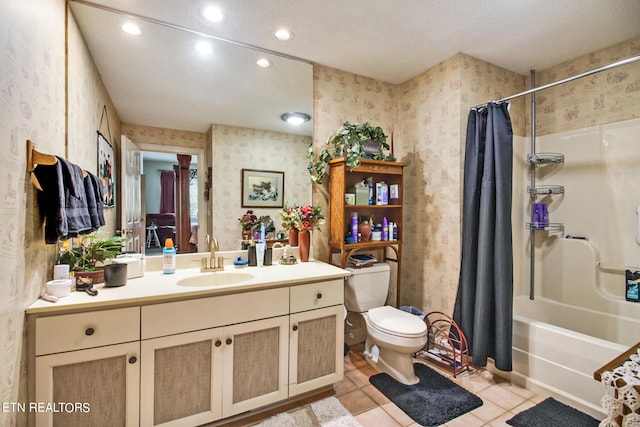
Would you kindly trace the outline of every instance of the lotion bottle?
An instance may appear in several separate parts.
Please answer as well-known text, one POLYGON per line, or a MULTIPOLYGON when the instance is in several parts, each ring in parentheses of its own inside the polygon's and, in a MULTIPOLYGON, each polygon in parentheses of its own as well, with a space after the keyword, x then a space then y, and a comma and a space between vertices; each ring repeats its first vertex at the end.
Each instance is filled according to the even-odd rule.
POLYGON ((165 246, 163 249, 163 260, 162 264, 163 268, 163 274, 171 274, 175 273, 176 265, 176 252, 172 238, 167 238, 165 242, 165 246))

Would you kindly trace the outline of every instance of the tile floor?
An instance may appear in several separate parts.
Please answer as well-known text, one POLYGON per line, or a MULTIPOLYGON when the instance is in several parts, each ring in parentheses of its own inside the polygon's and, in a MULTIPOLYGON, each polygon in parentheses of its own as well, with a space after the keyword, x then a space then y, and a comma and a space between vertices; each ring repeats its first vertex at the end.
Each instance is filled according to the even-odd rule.
MULTIPOLYGON (((507 426, 506 421, 515 415, 541 402, 547 397, 535 394, 527 390, 511 384, 507 381, 483 369, 471 368, 453 378, 451 371, 436 362, 415 360, 426 364, 440 373, 480 397, 484 401, 482 406, 443 425, 445 427, 473 427, 488 426, 492 427, 507 426)), ((353 350, 345 358, 344 379, 335 386, 335 395, 356 418, 363 427, 421 427, 385 396, 369 383, 369 377, 377 373, 366 363, 361 351, 353 350)), ((310 403, 303 401, 283 408, 258 414, 254 417, 227 424, 228 427, 243 427, 252 426, 279 412, 291 411, 310 403)), ((319 399, 315 397, 311 401, 319 399)))
MULTIPOLYGON (((454 379, 449 371, 437 363, 428 361, 426 364, 478 396, 484 401, 482 406, 445 424, 446 427, 509 426, 505 422, 518 413, 531 407, 547 398, 511 384, 507 381, 482 369, 474 369, 461 373, 454 379)), ((336 396, 364 427, 421 427, 368 382, 369 377, 376 373, 367 363, 360 352, 351 351, 345 359, 345 379, 336 385, 336 396)))

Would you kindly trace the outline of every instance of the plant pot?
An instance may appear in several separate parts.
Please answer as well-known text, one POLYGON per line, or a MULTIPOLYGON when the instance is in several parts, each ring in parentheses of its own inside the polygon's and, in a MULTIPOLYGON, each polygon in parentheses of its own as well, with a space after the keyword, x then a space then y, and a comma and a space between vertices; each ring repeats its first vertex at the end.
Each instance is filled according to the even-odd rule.
POLYGON ((91 280, 91 285, 94 285, 104 283, 105 279, 104 270, 102 269, 92 271, 75 271, 74 275, 76 279, 76 285, 79 278, 85 278, 91 280))

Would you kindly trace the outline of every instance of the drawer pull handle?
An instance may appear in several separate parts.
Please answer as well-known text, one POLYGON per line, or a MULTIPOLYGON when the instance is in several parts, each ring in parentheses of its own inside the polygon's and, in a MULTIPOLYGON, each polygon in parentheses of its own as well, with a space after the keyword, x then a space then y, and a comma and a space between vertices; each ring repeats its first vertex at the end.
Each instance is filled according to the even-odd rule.
POLYGON ((137 361, 137 357, 135 356, 131 356, 128 360, 129 363, 131 364, 135 364, 137 361))
POLYGON ((215 345, 216 347, 220 347, 222 344, 221 339, 220 341, 219 339, 215 341, 215 345))
POLYGON ((95 333, 95 329, 90 327, 85 330, 85 335, 90 336, 94 334, 95 333))
POLYGON ((227 338, 225 342, 226 342, 227 345, 231 345, 232 344, 232 340, 231 338, 227 338))
POLYGON ((316 296, 317 299, 321 299, 323 297, 322 293, 318 292, 316 296))
POLYGON ((298 329, 298 325, 296 324, 294 324, 292 328, 294 330, 292 331, 297 331, 298 329))

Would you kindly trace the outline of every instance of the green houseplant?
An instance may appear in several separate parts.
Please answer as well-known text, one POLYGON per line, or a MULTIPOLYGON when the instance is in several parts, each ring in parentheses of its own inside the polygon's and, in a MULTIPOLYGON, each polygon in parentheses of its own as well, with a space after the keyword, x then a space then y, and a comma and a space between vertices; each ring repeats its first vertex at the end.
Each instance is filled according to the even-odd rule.
POLYGON ((386 135, 381 127, 372 125, 367 122, 360 124, 355 124, 345 121, 335 134, 329 137, 325 146, 319 152, 317 160, 314 161, 313 146, 309 147, 308 157, 309 161, 308 169, 311 180, 316 183, 321 184, 326 167, 331 159, 345 157, 346 165, 353 168, 358 166, 361 159, 368 159, 390 161, 395 161, 393 155, 385 154, 385 150, 390 150, 386 135))
POLYGON ((60 257, 60 263, 70 265, 70 270, 75 273, 76 278, 85 277, 87 272, 92 278, 93 284, 102 283, 104 280, 103 270, 105 261, 111 259, 115 258, 120 254, 126 241, 126 237, 116 236, 105 238, 101 238, 96 234, 80 236, 76 239, 77 245, 73 245, 73 239, 68 240, 63 245, 60 257))

